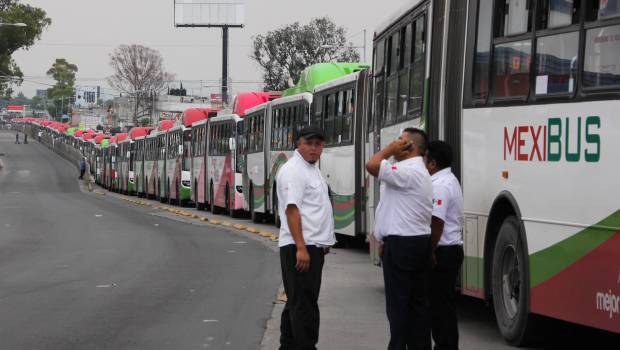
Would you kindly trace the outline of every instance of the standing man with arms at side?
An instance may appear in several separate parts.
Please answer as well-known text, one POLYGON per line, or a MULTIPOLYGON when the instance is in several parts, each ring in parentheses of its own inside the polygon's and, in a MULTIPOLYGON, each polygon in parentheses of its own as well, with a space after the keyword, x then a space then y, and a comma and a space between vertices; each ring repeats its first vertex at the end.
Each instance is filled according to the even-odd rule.
POLYGON ((321 129, 308 125, 297 134, 295 154, 280 169, 277 176, 278 213, 282 222, 279 235, 280 256, 283 282, 287 297, 287 301, 281 316, 281 325, 280 350, 315 350, 318 342, 320 317, 318 302, 325 253, 335 242, 332 206, 329 197, 327 184, 321 174, 317 164, 323 151, 324 137, 321 129))
POLYGON ((391 338, 387 350, 431 350, 430 320, 428 294, 428 277, 431 261, 431 238, 432 184, 422 156, 426 153, 427 137, 423 131, 415 128, 406 128, 398 139, 374 155, 366 165, 368 172, 381 182, 380 200, 376 210, 374 236, 380 243, 385 286, 387 316, 389 321, 391 338), (387 159, 393 156, 397 162, 391 165, 387 159))
POLYGON ((453 153, 450 145, 442 141, 434 141, 429 143, 426 159, 427 168, 431 176, 434 195, 431 228, 431 236, 433 251, 433 267, 430 280, 432 327, 432 336, 435 343, 435 350, 458 350, 458 330, 456 310, 456 282, 464 256, 462 235, 464 220, 462 191, 458 180, 451 171, 453 153))

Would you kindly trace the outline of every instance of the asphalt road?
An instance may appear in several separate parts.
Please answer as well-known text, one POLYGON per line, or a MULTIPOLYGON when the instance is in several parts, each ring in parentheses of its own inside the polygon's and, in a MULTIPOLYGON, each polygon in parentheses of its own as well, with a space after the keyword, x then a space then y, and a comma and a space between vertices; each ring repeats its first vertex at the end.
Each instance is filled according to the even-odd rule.
POLYGON ((155 215, 152 209, 137 207, 109 198, 80 192, 76 171, 65 161, 33 140, 29 145, 14 145, 14 133, 0 131, 0 151, 5 167, 0 173, 0 349, 258 349, 280 280, 277 254, 256 241, 223 229, 178 222, 155 215))

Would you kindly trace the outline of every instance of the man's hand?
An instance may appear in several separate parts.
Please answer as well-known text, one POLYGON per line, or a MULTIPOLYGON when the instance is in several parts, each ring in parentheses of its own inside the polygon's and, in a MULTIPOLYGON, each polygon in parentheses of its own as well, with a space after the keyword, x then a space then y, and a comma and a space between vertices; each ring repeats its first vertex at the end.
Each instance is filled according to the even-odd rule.
POLYGON ((298 248, 296 254, 296 268, 298 272, 306 272, 309 270, 310 264, 310 257, 306 247, 304 246, 305 247, 298 248))
POLYGON ((383 259, 384 249, 384 244, 380 243, 382 244, 379 244, 378 249, 379 258, 382 259, 383 259))
POLYGON ((394 141, 387 146, 387 152, 391 155, 395 155, 404 151, 408 148, 413 144, 413 142, 407 140, 399 139, 394 141))

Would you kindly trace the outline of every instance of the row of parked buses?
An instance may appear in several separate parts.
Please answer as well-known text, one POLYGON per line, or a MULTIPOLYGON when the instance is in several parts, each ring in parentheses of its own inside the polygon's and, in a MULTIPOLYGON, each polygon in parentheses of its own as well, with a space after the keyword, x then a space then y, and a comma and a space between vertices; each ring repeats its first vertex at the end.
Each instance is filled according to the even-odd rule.
POLYGON ((369 156, 395 139, 405 127, 423 127, 432 139, 444 139, 454 147, 454 172, 463 184, 465 217, 464 240, 465 257, 459 286, 462 293, 492 302, 501 334, 512 344, 526 344, 537 331, 538 316, 543 315, 620 333, 620 298, 620 212, 618 170, 620 143, 620 121, 617 117, 620 92, 620 1, 578 0, 412 0, 374 32, 372 67, 361 64, 320 64, 307 68, 296 86, 284 92, 281 97, 258 93, 239 95, 231 112, 222 111, 175 125, 159 124, 155 130, 134 132, 102 144, 106 136, 88 134, 65 139, 84 150, 101 183, 114 190, 204 207, 237 215, 245 211, 256 221, 274 218, 278 203, 274 193, 277 170, 294 152, 293 131, 301 125, 311 124, 323 127, 327 142, 319 166, 329 186, 337 233, 364 237, 373 227, 374 211, 380 196, 380 184, 363 171, 369 156), (253 102, 241 103, 250 95, 253 102))

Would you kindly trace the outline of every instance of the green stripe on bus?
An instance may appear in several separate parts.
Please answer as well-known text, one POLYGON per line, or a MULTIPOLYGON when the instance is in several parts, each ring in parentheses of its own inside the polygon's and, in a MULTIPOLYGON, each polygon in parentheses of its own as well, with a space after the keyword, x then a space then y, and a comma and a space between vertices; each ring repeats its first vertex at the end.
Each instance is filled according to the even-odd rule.
POLYGON ((619 232, 620 224, 620 210, 601 221, 558 243, 540 251, 530 255, 530 284, 532 288, 548 280, 556 275, 585 256, 619 232))

